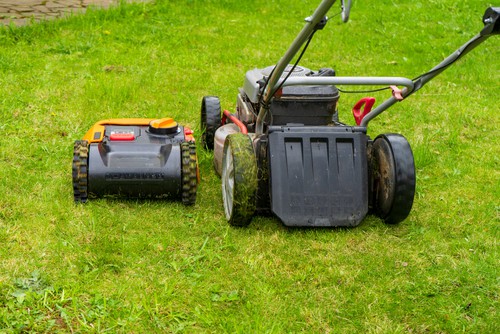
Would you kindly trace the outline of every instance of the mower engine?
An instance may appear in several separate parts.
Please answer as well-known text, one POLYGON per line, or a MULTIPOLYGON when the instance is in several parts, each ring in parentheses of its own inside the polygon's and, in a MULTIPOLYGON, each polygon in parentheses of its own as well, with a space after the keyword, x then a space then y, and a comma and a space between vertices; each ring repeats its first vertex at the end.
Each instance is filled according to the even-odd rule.
MULTIPOLYGON (((286 86, 276 93, 270 104, 270 112, 267 122, 274 125, 303 126, 332 125, 338 123, 338 113, 337 108, 339 97, 339 90, 333 85, 300 86, 286 86)), ((257 69, 251 70, 246 73, 244 84, 237 97, 237 119, 241 121, 250 132, 254 132, 255 128, 256 116, 259 111, 259 104, 262 97, 262 87, 269 78, 274 66, 270 66, 263 69, 257 69)), ((214 115, 220 115, 220 106, 217 97, 204 97, 212 103, 203 103, 202 112, 208 120, 202 120, 203 126, 212 126, 218 128, 214 135, 215 145, 214 143, 215 167, 217 173, 221 176, 223 150, 224 142, 228 134, 241 131, 235 124, 228 122, 223 126, 206 123, 218 123, 221 118, 214 115)), ((283 79, 287 76, 298 77, 326 77, 335 76, 335 70, 328 68, 323 68, 316 72, 304 67, 298 66, 294 68, 289 64, 282 75, 283 79)))
POLYGON ((77 140, 74 146, 73 169, 73 185, 75 202, 86 202, 89 196, 115 195, 136 198, 181 198, 184 204, 190 205, 195 203, 197 186, 197 169, 196 148, 192 131, 186 127, 179 126, 171 117, 161 119, 116 119, 104 120, 97 123, 88 131, 82 140, 77 140))
MULTIPOLYGON (((295 124, 310 125, 325 125, 332 124, 333 121, 338 121, 337 109, 337 104, 339 97, 339 91, 334 85, 314 86, 301 86, 286 86, 277 91, 273 99, 270 104, 270 113, 272 116, 272 124, 277 125, 295 124)), ((238 117, 247 120, 246 124, 256 122, 252 116, 257 114, 259 110, 259 99, 261 99, 261 91, 262 87, 269 78, 274 67, 273 65, 263 69, 255 69, 247 72, 245 78, 243 89, 238 99, 237 107, 238 117)), ((300 66, 293 67, 288 65, 281 76, 283 79, 288 76, 293 77, 330 77, 335 76, 335 71, 329 68, 321 69, 316 73, 311 70, 300 66)))

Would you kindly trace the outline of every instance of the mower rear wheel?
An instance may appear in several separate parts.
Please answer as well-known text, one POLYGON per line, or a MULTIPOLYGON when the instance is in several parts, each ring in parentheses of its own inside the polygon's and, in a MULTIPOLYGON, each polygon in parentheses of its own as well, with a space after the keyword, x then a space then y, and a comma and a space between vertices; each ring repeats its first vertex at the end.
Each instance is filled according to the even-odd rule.
POLYGON ((416 179, 414 160, 411 148, 408 142, 402 135, 396 134, 382 134, 375 139, 372 146, 373 186, 372 192, 375 214, 381 218, 387 223, 392 224, 396 224, 404 220, 410 213, 414 199, 416 179))
POLYGON ((227 136, 224 145, 222 167, 222 189, 223 201, 226 218, 231 226, 248 226, 256 209, 256 197, 258 184, 257 175, 257 165, 252 143, 250 136, 240 133, 235 133, 227 136))
POLYGON ((181 145, 182 176, 182 200, 183 204, 188 205, 194 205, 196 200, 197 186, 197 165, 196 148, 195 143, 190 141, 191 142, 182 142, 181 145))
POLYGON ((214 142, 215 134, 216 130, 222 125, 221 120, 221 110, 220 101, 218 97, 214 96, 206 96, 202 98, 201 113, 201 128, 202 134, 201 138, 202 146, 209 150, 213 150, 214 146, 214 142))
POLYGON ((72 174, 74 197, 74 201, 78 203, 85 203, 88 198, 88 142, 84 140, 77 140, 74 144, 74 152, 72 166, 72 174))

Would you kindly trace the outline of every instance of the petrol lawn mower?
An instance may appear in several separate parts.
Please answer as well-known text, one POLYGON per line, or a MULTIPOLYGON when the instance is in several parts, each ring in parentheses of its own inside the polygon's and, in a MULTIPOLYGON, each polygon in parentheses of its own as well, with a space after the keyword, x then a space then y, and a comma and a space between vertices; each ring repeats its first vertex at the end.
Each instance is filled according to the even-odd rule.
MULTIPOLYGON (((372 139, 366 134, 369 122, 393 105, 419 90, 428 82, 488 38, 499 33, 500 6, 488 8, 483 17, 484 28, 478 34, 429 71, 413 79, 401 77, 336 77, 334 69, 324 68, 314 71, 298 65, 315 32, 324 28, 328 20, 326 14, 336 0, 323 0, 283 56, 276 65, 246 72, 244 83, 238 94, 235 115, 226 110, 221 113, 221 105, 217 96, 205 96, 202 101, 201 114, 202 141, 205 148, 214 150, 214 167, 221 176, 223 201, 226 218, 231 225, 247 226, 256 212, 273 212, 286 226, 313 227, 356 226, 369 214, 374 214, 390 224, 400 223, 409 215, 413 204, 416 180, 413 153, 407 140, 400 134, 386 133, 372 139), (352 126, 339 121, 337 107, 340 93, 336 85, 356 85, 383 86, 393 94, 374 109, 374 98, 363 98, 352 108, 356 125, 352 126), (297 54, 297 60, 290 64, 297 54)), ((350 11, 350 1, 342 1, 342 20, 347 21, 350 11)))
POLYGON ((185 205, 195 204, 198 179, 198 174, 195 141, 193 135, 193 131, 178 124, 171 118, 152 119, 140 118, 129 119, 110 119, 97 122, 85 135, 82 140, 77 140, 74 145, 74 152, 72 168, 74 196, 75 202, 86 202, 89 196, 98 196, 111 195, 138 198, 180 198, 185 205))

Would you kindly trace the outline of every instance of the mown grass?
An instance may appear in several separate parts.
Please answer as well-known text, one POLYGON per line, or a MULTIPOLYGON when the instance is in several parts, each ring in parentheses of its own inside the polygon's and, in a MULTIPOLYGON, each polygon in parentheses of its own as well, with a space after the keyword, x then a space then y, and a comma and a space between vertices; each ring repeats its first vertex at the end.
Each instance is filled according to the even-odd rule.
MULTIPOLYGON (((0 29, 0 332, 108 332, 351 333, 356 332, 379 333, 498 333, 498 299, 499 147, 498 142, 499 50, 495 36, 417 93, 369 124, 371 137, 386 131, 404 133, 414 149, 418 177, 416 200, 410 218, 396 226, 388 226, 372 216, 354 229, 287 229, 274 217, 256 217, 248 228, 231 228, 226 224, 222 208, 220 182, 212 168, 212 154, 199 149, 198 156, 202 177, 196 206, 188 208, 177 202, 98 199, 83 205, 73 205, 71 178, 72 146, 97 120, 116 117, 173 117, 182 124, 199 130, 199 108, 203 95, 219 95, 224 108, 232 109, 246 70, 275 64, 302 26, 302 18, 311 14, 318 1, 208 1, 182 0, 140 4, 125 4, 109 10, 90 10, 85 15, 18 28, 0 29)), ((301 64, 310 68, 334 67, 339 75, 392 75, 414 77, 430 68, 478 32, 488 1, 366 1, 354 3, 350 22, 343 26, 337 18, 316 36, 301 64)), ((350 122, 349 110, 360 95, 341 96, 341 118, 350 122)))

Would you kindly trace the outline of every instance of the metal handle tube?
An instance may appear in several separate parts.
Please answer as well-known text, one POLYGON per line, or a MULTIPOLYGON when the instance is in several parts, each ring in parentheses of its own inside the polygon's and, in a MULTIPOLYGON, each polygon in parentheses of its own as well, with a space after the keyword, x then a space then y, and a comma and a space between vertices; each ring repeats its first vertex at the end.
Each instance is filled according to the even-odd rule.
MULTIPOLYGON (((431 70, 414 81, 414 88, 411 90, 403 89, 402 94, 404 98, 406 98, 420 89, 427 83, 445 70, 453 63, 464 56, 475 48, 489 37, 492 35, 488 34, 483 34, 479 33, 470 40, 437 65, 432 68, 431 70)), ((393 97, 386 100, 376 108, 366 115, 361 122, 361 126, 367 127, 369 122, 394 104, 399 101, 393 97)))
MULTIPOLYGON (((403 98, 407 96, 414 90, 414 82, 408 78, 400 77, 290 77, 282 86, 305 85, 394 85, 406 87, 402 91, 403 98)), ((399 101, 393 97, 391 97, 364 117, 360 125, 366 127, 369 121, 399 101)))
MULTIPOLYGON (((390 85, 403 86, 407 88, 406 91, 409 92, 413 91, 414 86, 414 82, 410 79, 402 77, 289 77, 283 84, 283 86, 308 85, 390 85)), ((276 85, 278 88, 283 80, 282 78, 276 85)))
POLYGON ((273 73, 269 79, 267 87, 263 94, 263 103, 260 108, 256 123, 256 134, 258 135, 262 134, 264 120, 269 110, 267 106, 272 97, 273 90, 284 71, 293 58, 307 40, 318 24, 325 16, 328 11, 335 2, 337 0, 323 0, 317 8, 311 17, 308 18, 306 24, 300 32, 284 55, 279 61, 275 67, 273 73))
POLYGON ((484 35, 478 34, 450 55, 440 63, 433 68, 428 72, 415 81, 415 90, 409 94, 416 92, 428 82, 445 70, 451 64, 464 56, 475 48, 489 37, 492 35, 484 35))
MULTIPOLYGON (((282 86, 305 85, 392 85, 403 86, 402 95, 404 97, 408 96, 414 89, 414 82, 408 78, 400 77, 290 77, 282 86)), ((364 117, 360 125, 366 127, 369 121, 374 118, 397 102, 399 101, 392 96, 364 117)))

